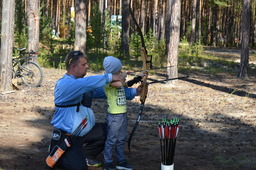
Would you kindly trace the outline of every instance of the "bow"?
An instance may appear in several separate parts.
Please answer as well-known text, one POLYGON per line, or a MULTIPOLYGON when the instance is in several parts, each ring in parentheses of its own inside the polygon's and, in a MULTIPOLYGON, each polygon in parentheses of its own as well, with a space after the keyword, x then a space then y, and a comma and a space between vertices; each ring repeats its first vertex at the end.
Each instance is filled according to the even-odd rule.
POLYGON ((140 95, 140 110, 136 121, 130 134, 130 136, 128 140, 128 148, 130 152, 130 146, 132 138, 139 123, 142 115, 143 113, 143 112, 145 101, 147 97, 147 90, 148 86, 147 79, 147 65, 146 60, 147 62, 146 58, 147 56, 144 48, 141 48, 141 53, 143 60, 143 70, 145 75, 144 75, 141 83, 142 89, 140 95))
POLYGON ((133 11, 131 9, 131 0, 130 1, 129 5, 130 13, 135 24, 140 37, 141 37, 142 48, 141 49, 141 54, 143 62, 143 69, 144 75, 143 77, 141 87, 142 85, 142 90, 140 94, 140 100, 141 104, 140 105, 140 109, 137 120, 136 121, 130 134, 130 136, 128 140, 128 148, 130 152, 130 146, 132 138, 139 123, 142 115, 143 113, 144 106, 147 95, 147 85, 148 87, 147 80, 147 50, 146 50, 144 38, 140 27, 135 18, 134 15, 133 11))

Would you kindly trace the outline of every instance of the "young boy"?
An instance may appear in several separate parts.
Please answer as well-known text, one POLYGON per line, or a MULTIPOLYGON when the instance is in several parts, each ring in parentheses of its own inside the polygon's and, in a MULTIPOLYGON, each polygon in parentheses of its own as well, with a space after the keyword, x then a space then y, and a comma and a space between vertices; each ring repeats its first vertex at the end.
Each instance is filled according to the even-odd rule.
POLYGON ((140 81, 141 80, 141 76, 126 83, 125 82, 127 74, 121 71, 122 67, 122 64, 120 60, 112 56, 109 56, 104 58, 103 65, 106 73, 112 73, 113 75, 118 74, 123 78, 119 81, 113 81, 108 83, 104 86, 104 90, 107 97, 108 106, 107 115, 107 138, 105 143, 104 152, 104 170, 113 170, 115 169, 113 161, 112 151, 115 146, 117 164, 116 169, 133 170, 132 166, 126 162, 124 152, 124 145, 126 140, 127 128, 127 112, 125 92, 124 88, 127 88, 127 83, 129 87, 130 86, 140 81))

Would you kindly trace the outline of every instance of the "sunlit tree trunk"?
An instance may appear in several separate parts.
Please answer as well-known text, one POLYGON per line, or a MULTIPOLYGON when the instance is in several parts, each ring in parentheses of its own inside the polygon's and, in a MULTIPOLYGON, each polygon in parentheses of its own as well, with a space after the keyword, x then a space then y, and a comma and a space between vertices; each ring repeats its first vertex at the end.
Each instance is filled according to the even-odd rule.
POLYGON ((142 1, 141 6, 141 25, 142 23, 141 28, 141 29, 144 34, 146 31, 145 27, 146 19, 146 11, 147 13, 146 6, 146 0, 142 0, 141 3, 142 1))
POLYGON ((79 50, 85 53, 86 53, 86 0, 75 0, 75 9, 76 13, 75 26, 75 39, 74 48, 75 50, 79 50))
POLYGON ((28 50, 30 51, 32 50, 37 52, 38 51, 39 43, 39 24, 40 20, 39 9, 39 0, 27 0, 26 6, 27 5, 28 27, 28 50))
POLYGON ((15 0, 3 0, 2 3, 3 6, 2 10, 1 39, 1 45, 0 66, 0 91, 4 92, 12 90, 12 55, 13 49, 14 29, 14 24, 15 4, 15 0))
MULTIPOLYGON (((92 5, 91 0, 88 0, 88 16, 87 14, 88 20, 88 25, 89 23, 90 25, 91 16, 91 11, 92 7, 91 3, 92 5)), ((89 27, 91 25, 87 26, 89 27)))
POLYGON ((250 25, 251 11, 251 7, 252 1, 250 0, 243 0, 242 20, 241 27, 242 25, 241 31, 242 29, 242 45, 241 54, 240 67, 238 75, 238 78, 248 78, 248 72, 249 54, 249 48, 250 30, 250 25))
POLYGON ((166 9, 168 10, 171 10, 171 12, 169 11, 167 13, 167 21, 168 21, 167 25, 169 25, 168 29, 170 29, 170 33, 168 33, 169 37, 166 37, 170 39, 169 40, 167 55, 168 53, 167 62, 167 72, 168 78, 174 78, 178 76, 178 49, 180 38, 180 26, 181 4, 181 0, 168 0, 169 2, 167 3, 168 5, 166 9))
POLYGON ((155 37, 158 37, 158 35, 157 35, 159 31, 158 29, 158 25, 159 19, 158 20, 159 15, 158 10, 159 6, 158 5, 158 0, 154 0, 154 4, 153 17, 153 33, 155 37))

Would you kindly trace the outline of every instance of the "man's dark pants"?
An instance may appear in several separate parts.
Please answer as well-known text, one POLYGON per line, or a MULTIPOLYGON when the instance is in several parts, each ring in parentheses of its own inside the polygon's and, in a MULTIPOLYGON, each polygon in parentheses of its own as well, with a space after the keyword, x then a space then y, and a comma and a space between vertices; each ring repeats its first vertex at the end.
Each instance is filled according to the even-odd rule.
POLYGON ((58 168, 60 166, 68 170, 85 170, 87 169, 86 158, 93 159, 94 159, 104 150, 104 146, 106 138, 106 124, 104 123, 96 123, 95 125, 88 134, 83 137, 79 137, 73 142, 71 147, 64 153, 60 159, 57 164, 58 168))

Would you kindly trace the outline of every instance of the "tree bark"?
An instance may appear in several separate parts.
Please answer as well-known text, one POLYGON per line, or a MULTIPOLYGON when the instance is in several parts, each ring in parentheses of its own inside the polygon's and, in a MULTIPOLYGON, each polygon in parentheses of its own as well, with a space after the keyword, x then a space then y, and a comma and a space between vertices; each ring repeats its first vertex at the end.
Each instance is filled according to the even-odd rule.
POLYGON ((39 24, 40 20, 39 13, 39 0, 27 0, 27 5, 28 27, 28 50, 30 51, 32 50, 36 52, 38 51, 39 43, 39 24))
POLYGON ((122 10, 122 26, 121 43, 121 53, 126 56, 129 56, 129 36, 130 20, 129 4, 129 0, 122 0, 122 5, 123 3, 122 10))
POLYGON ((242 47, 241 52, 240 67, 238 75, 238 78, 248 78, 248 73, 249 55, 249 48, 250 30, 250 25, 251 11, 251 7, 252 1, 250 0, 243 0, 242 20, 241 26, 242 34, 242 47))
POLYGON ((159 32, 158 28, 159 16, 158 8, 159 8, 158 4, 158 0, 154 0, 154 4, 153 17, 153 31, 154 37, 158 37, 159 32))
POLYGON ((162 16, 160 20, 161 20, 159 24, 161 25, 159 26, 163 29, 161 29, 161 34, 160 35, 161 39, 167 38, 166 37, 165 33, 166 27, 165 29, 166 23, 165 24, 166 12, 166 0, 163 0, 162 7, 162 16))
POLYGON ((147 12, 146 8, 146 4, 145 0, 142 0, 141 3, 141 29, 144 35, 146 31, 146 25, 145 27, 146 21, 146 16, 147 12))
POLYGON ((79 50, 83 52, 84 53, 86 53, 86 0, 75 0, 75 5, 76 17, 75 21, 76 21, 75 33, 75 37, 74 50, 79 50))
POLYGON ((14 29, 14 25, 15 5, 15 0, 3 0, 2 3, 2 12, 1 41, 1 45, 0 66, 0 91, 8 91, 13 90, 12 85, 12 55, 13 49, 14 29))
POLYGON ((174 78, 178 76, 178 49, 180 38, 180 26, 181 4, 181 0, 168 0, 169 2, 169 6, 167 6, 167 10, 171 10, 171 13, 170 11, 166 13, 167 15, 168 13, 167 18, 170 18, 170 20, 167 19, 170 31, 168 39, 169 39, 169 42, 167 54, 168 54, 167 61, 167 72, 168 78, 174 78))
POLYGON ((191 36, 190 41, 192 44, 196 42, 197 41, 196 36, 196 25, 197 21, 196 23, 197 15, 197 10, 196 10, 197 8, 198 0, 193 0, 192 10, 192 14, 191 29, 191 36))

